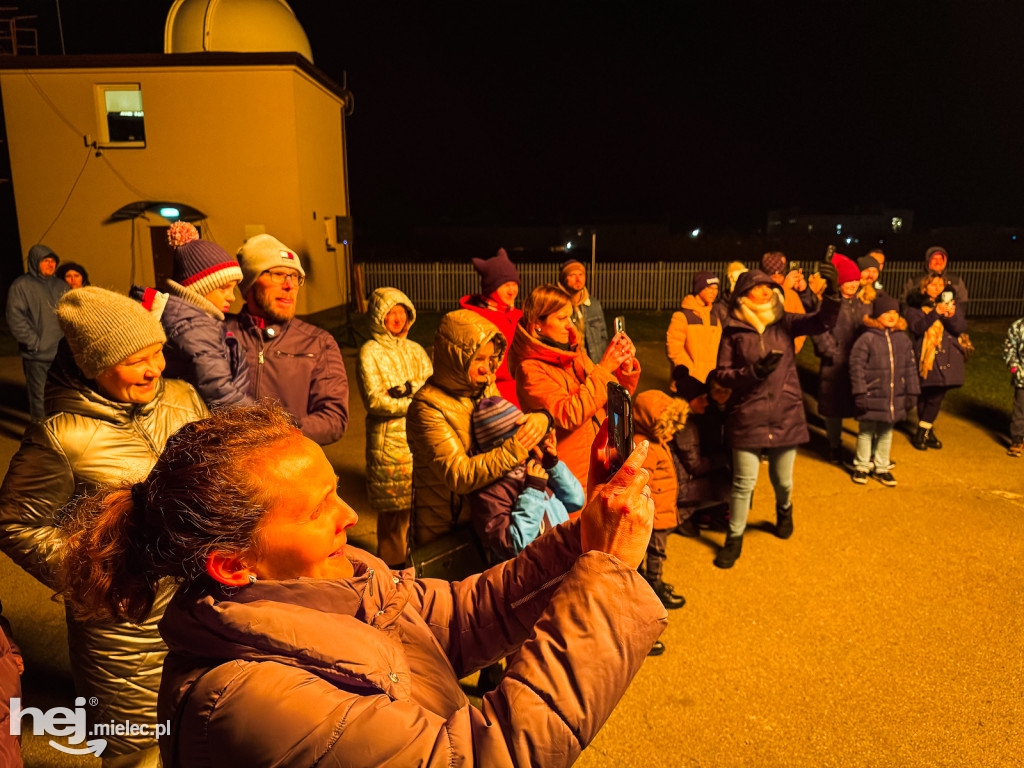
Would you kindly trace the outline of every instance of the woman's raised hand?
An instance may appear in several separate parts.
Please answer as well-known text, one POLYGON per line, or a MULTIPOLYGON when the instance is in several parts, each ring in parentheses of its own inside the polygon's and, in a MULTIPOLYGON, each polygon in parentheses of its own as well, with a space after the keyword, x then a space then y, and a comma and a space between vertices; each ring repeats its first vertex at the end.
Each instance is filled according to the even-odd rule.
POLYGON ((643 560, 653 528, 655 506, 650 496, 651 490, 647 485, 650 475, 643 467, 650 444, 643 440, 634 450, 618 472, 606 483, 596 488, 582 514, 580 533, 583 553, 593 550, 609 553, 630 568, 636 569, 643 560))
POLYGON ((541 413, 523 414, 517 421, 520 426, 515 435, 515 440, 529 452, 538 445, 548 430, 549 422, 547 416, 541 413))
POLYGON ((613 337, 600 362, 599 365, 610 372, 613 372, 625 363, 631 362, 635 351, 632 343, 623 331, 613 337))

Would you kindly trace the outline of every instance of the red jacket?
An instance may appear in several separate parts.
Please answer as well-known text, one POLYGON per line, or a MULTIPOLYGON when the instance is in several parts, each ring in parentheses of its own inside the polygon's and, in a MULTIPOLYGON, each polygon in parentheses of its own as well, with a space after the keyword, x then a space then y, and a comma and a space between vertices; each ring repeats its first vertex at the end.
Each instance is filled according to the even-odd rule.
MULTIPOLYGON (((460 302, 460 307, 475 312, 497 327, 506 340, 506 349, 510 344, 522 315, 522 311, 513 307, 500 310, 490 308, 487 304, 487 296, 463 296, 460 302)), ((508 367, 507 355, 502 361, 496 372, 496 384, 502 397, 520 407, 515 380, 508 367)))
POLYGON ((553 767, 571 765, 605 722, 666 624, 666 612, 639 574, 605 553, 580 554, 579 524, 566 522, 531 544, 517 557, 459 583, 415 579, 411 570, 391 572, 384 562, 358 549, 347 550, 357 572, 351 579, 267 581, 215 594, 179 591, 160 626, 170 651, 164 670, 158 721, 175 723, 170 736, 160 740, 164 766, 271 767, 414 765, 424 766, 553 767), (481 710, 470 705, 458 679, 507 655, 510 668, 496 689, 484 696, 481 710))
POLYGON ((632 393, 636 390, 640 372, 639 363, 635 360, 633 370, 625 374, 617 369, 614 375, 591 361, 580 344, 575 351, 563 351, 547 345, 531 336, 519 324, 507 357, 510 371, 515 375, 520 407, 525 411, 544 410, 551 414, 555 424, 559 458, 567 465, 583 486, 587 488, 591 446, 600 425, 606 418, 607 384, 616 379, 632 393))

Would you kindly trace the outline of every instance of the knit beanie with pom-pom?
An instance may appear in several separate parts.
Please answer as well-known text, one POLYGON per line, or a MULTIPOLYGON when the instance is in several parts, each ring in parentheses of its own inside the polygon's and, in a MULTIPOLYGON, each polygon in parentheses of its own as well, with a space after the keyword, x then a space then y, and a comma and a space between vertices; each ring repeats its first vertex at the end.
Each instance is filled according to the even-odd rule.
POLYGON ((243 276, 237 260, 215 243, 201 239, 194 225, 188 222, 178 221, 171 225, 168 231, 168 241, 175 250, 173 276, 168 282, 202 297, 221 286, 234 281, 241 281, 243 276))

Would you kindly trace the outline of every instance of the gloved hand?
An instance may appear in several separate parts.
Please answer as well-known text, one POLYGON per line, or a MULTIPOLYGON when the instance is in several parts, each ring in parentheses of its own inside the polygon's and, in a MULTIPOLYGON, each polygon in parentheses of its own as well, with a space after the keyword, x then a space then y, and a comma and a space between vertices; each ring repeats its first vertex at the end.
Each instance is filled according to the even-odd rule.
POLYGON ((859 394, 854 396, 854 406, 858 412, 863 413, 868 410, 867 395, 865 394, 859 394))
POLYGON ((833 296, 837 296, 839 281, 838 271, 834 264, 828 261, 822 263, 819 269, 819 274, 821 278, 825 280, 824 295, 833 296))
POLYGON ((755 376, 760 379, 765 379, 777 368, 782 358, 769 353, 756 361, 752 366, 755 376))
POLYGON ((412 393, 412 387, 411 382, 407 381, 403 386, 396 386, 388 389, 387 392, 393 398, 398 399, 410 396, 412 393))

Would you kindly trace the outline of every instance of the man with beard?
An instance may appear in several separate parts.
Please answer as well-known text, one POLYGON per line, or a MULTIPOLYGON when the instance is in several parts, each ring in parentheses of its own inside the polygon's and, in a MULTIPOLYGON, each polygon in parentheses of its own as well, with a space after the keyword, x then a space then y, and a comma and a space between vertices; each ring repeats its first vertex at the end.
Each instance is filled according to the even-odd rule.
POLYGON ((571 297, 573 309, 572 319, 583 340, 587 354, 594 361, 600 361, 608 346, 608 334, 603 309, 598 300, 590 295, 586 287, 586 274, 584 265, 576 259, 570 259, 562 264, 559 276, 559 283, 571 297))
POLYGON ((305 436, 324 446, 341 438, 347 426, 349 385, 340 350, 334 339, 326 332, 294 317, 298 293, 305 280, 305 273, 297 254, 271 235, 261 234, 247 239, 236 254, 244 276, 239 286, 246 305, 238 315, 227 315, 226 329, 237 338, 249 365, 250 375, 249 394, 254 400, 266 397, 277 399, 295 419, 305 436))

